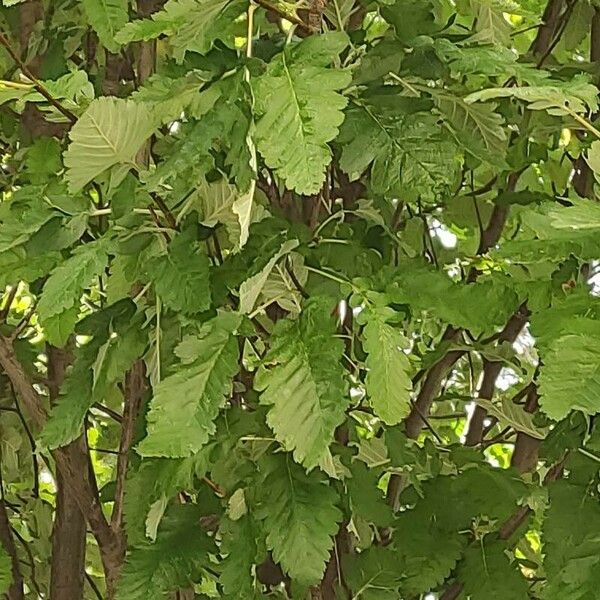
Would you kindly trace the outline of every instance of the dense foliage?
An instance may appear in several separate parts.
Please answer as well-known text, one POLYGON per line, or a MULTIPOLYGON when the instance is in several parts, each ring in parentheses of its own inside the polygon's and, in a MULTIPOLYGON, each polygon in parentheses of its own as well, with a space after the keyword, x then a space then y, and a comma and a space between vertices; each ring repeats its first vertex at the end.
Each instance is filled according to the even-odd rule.
POLYGON ((2 146, 0 233, 0 592, 9 600, 280 598, 323 600, 600 599, 600 432, 594 417, 600 410, 600 208, 595 193, 600 172, 600 132, 596 127, 600 73, 600 4, 593 0, 314 0, 296 4, 273 0, 4 0, 0 13, 0 142, 2 146))

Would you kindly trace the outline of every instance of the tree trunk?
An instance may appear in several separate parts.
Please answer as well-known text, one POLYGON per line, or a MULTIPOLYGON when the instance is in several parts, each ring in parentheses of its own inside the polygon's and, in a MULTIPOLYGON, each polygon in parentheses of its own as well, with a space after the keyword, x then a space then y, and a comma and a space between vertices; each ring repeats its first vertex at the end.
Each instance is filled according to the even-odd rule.
MULTIPOLYGON (((61 472, 57 468, 56 479, 57 486, 55 514, 52 533, 52 554, 50 584, 50 600, 70 599, 75 600, 83 598, 85 567, 86 533, 86 520, 71 489, 61 472)), ((47 345, 48 365, 48 386, 51 403, 56 403, 69 361, 69 351, 47 345)), ((64 448, 69 454, 76 470, 82 473, 88 468, 87 449, 84 437, 80 437, 64 448)))

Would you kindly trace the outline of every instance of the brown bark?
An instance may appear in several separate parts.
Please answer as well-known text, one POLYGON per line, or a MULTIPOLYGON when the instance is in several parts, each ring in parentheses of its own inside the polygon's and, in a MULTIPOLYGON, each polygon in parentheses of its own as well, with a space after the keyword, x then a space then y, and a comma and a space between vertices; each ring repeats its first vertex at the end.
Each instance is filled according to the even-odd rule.
POLYGON ((18 555, 16 549, 12 532, 4 500, 0 498, 0 543, 11 559, 12 582, 6 594, 6 600, 24 600, 24 595, 23 578, 20 568, 18 555))
MULTIPOLYGON (((531 472, 537 466, 539 448, 542 440, 534 438, 523 432, 519 432, 516 441, 511 460, 511 465, 521 473, 531 472)), ((527 397, 524 409, 527 412, 533 414, 537 410, 539 395, 535 384, 531 384, 527 397)))
MULTIPOLYGON (((479 399, 492 400, 495 391, 496 381, 502 368, 502 362, 484 359, 483 373, 483 377, 478 394, 479 399)), ((516 313, 510 318, 505 327, 500 334, 498 338, 499 343, 507 342, 512 344, 516 339, 525 324, 529 312, 523 304, 516 313)), ((474 446, 480 444, 482 441, 484 426, 484 421, 487 415, 487 411, 482 406, 476 406, 470 420, 465 443, 468 446, 474 446)))
MULTIPOLYGON (((578 195, 582 197, 594 198, 593 185, 594 178, 592 172, 583 154, 575 160, 574 165, 575 174, 573 178, 573 186, 578 195)), ((600 8, 596 7, 594 11, 591 27, 590 60, 593 63, 600 63, 600 8)), ((598 113, 591 118, 594 120, 598 117, 598 113)))
MULTIPOLYGON (((108 599, 114 598, 115 587, 124 550, 121 541, 115 535, 105 517, 98 497, 95 480, 89 469, 81 470, 78 456, 71 447, 67 446, 53 451, 52 456, 55 460, 57 472, 59 472, 77 500, 80 509, 86 517, 100 550, 106 577, 108 599)), ((47 415, 42 398, 28 379, 24 370, 16 358, 10 339, 0 336, 0 364, 20 397, 25 414, 37 429, 41 429, 46 421, 47 415)))
MULTIPOLYGON (((56 503, 52 534, 52 549, 50 583, 50 600, 59 600, 66 598, 75 600, 83 598, 85 567, 86 535, 86 520, 73 493, 60 469, 56 474, 56 503)), ((48 387, 51 403, 56 402, 72 355, 68 350, 56 348, 47 344, 48 370, 48 387)), ((81 436, 64 448, 78 471, 83 472, 87 469, 87 449, 84 437, 81 436)))
POLYGON ((536 37, 532 43, 531 50, 534 56, 541 56, 550 48, 560 25, 560 18, 566 3, 565 0, 550 0, 546 6, 545 10, 542 17, 542 24, 538 29, 536 37))

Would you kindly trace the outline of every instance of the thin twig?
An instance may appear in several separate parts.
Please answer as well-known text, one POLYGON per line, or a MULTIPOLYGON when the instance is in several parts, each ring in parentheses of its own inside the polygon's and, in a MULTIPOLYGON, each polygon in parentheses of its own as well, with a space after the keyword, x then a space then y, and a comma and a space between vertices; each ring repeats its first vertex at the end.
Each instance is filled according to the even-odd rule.
POLYGON ((39 80, 35 76, 14 50, 5 34, 0 31, 0 44, 5 47, 10 56, 19 67, 25 76, 32 82, 35 89, 53 106, 73 124, 77 122, 77 116, 55 99, 39 80))

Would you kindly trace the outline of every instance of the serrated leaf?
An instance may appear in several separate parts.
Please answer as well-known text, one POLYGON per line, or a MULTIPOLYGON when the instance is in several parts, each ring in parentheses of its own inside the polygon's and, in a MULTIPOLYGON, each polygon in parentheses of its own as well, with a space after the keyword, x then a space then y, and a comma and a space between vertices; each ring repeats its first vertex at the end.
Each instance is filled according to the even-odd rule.
POLYGON ((367 374, 365 382, 367 391, 375 413, 388 425, 395 425, 410 413, 410 397, 412 390, 412 382, 409 374, 411 370, 409 359, 404 351, 408 346, 408 342, 401 332, 379 318, 375 317, 369 320, 364 330, 364 347, 368 355, 366 360, 367 374))
POLYGON ((502 116, 495 111, 496 104, 467 104, 461 98, 447 94, 433 96, 441 113, 445 116, 447 125, 460 144, 473 156, 501 168, 506 168, 505 155, 507 138, 503 128, 504 122, 502 116))
POLYGON ((199 525, 199 511, 195 505, 175 506, 163 519, 160 525, 157 540, 154 544, 147 542, 135 547, 128 553, 117 587, 116 600, 146 600, 150 598, 162 598, 166 593, 188 585, 193 572, 203 562, 207 562, 209 552, 214 550, 214 544, 199 525))
POLYGON ((68 444, 80 435, 86 415, 95 402, 103 402, 105 396, 114 385, 122 381, 126 373, 143 352, 146 345, 145 335, 138 320, 133 320, 131 327, 119 330, 107 339, 100 333, 90 342, 79 349, 72 367, 62 387, 60 397, 51 412, 48 420, 40 435, 40 442, 43 447, 53 449, 68 444))
POLYGON ((89 23, 96 32, 102 45, 106 47, 110 52, 117 53, 120 46, 115 40, 115 35, 128 21, 128 0, 82 0, 82 4, 89 23))
POLYGON ((147 417, 147 435, 138 446, 138 452, 143 456, 186 457, 200 450, 207 442, 215 430, 214 422, 232 386, 232 380, 239 368, 238 362, 239 350, 235 333, 241 322, 241 315, 233 313, 223 313, 202 326, 197 347, 198 355, 193 363, 181 367, 156 386, 147 417), (178 435, 172 435, 175 429, 178 435))
POLYGON ((273 458, 270 469, 261 487, 262 492, 256 511, 257 518, 263 521, 263 525, 267 535, 267 547, 272 551, 274 559, 292 579, 302 585, 309 585, 319 582, 324 572, 326 562, 333 544, 333 537, 338 529, 338 524, 342 519, 342 513, 336 506, 338 498, 334 489, 322 481, 318 471, 308 474, 287 455, 273 458))
POLYGON ((167 308, 186 314, 194 314, 207 310, 211 303, 211 295, 209 277, 209 260, 207 255, 201 251, 196 237, 194 227, 187 227, 183 232, 175 235, 168 247, 166 255, 154 258, 148 268, 148 273, 157 293, 167 308))
POLYGON ((331 151, 328 144, 337 134, 344 117, 342 112, 347 100, 337 92, 350 83, 351 77, 349 72, 328 67, 347 45, 348 39, 344 33, 336 32, 308 38, 290 50, 286 49, 272 60, 265 74, 252 80, 258 117, 255 134, 256 144, 266 163, 285 181, 287 187, 303 194, 315 194, 321 189, 325 176, 325 169, 331 160, 331 151))
POLYGON ((353 599, 360 600, 399 600, 398 589, 403 578, 402 574, 398 568, 397 558, 391 549, 375 546, 356 556, 347 556, 344 561, 343 570, 349 586, 353 593, 353 599))
POLYGON ((68 336, 68 331, 72 332, 77 313, 80 298, 85 288, 92 283, 93 279, 102 274, 108 263, 109 242, 101 239, 84 245, 75 250, 73 255, 52 271, 44 286, 38 303, 37 310, 41 324, 52 323, 53 327, 45 333, 49 342, 57 346, 62 346, 68 336), (63 316, 68 323, 68 328, 61 330, 57 329, 63 316))
POLYGON ((135 165, 135 156, 137 152, 152 133, 156 125, 153 115, 145 105, 111 97, 102 97, 93 101, 72 128, 69 134, 71 142, 64 156, 64 162, 67 169, 66 177, 71 193, 76 192, 106 170, 116 165, 120 165, 119 178, 124 178, 128 170, 135 165))
POLYGON ((498 406, 492 402, 479 397, 476 401, 478 405, 485 409, 488 414, 497 418, 502 427, 508 425, 517 431, 525 433, 529 436, 536 439, 545 439, 545 431, 535 426, 533 422, 533 415, 523 410, 524 409, 507 398, 503 400, 501 406, 498 406))
POLYGON ((561 420, 573 410, 578 410, 591 415, 600 412, 600 364, 597 359, 600 346, 600 341, 596 336, 581 334, 577 335, 567 334, 557 338, 543 358, 539 379, 540 407, 553 420, 561 420))
POLYGON ((330 315, 330 303, 325 299, 313 300, 305 308, 296 322, 280 320, 273 335, 273 345, 265 357, 262 368, 255 377, 255 388, 262 392, 259 402, 270 407, 267 416, 267 422, 286 449, 293 451, 294 458, 308 469, 317 466, 332 441, 335 428, 343 421, 345 409, 349 402, 344 374, 340 361, 343 353, 342 341, 333 337, 333 321, 330 315))
POLYGON ((115 38, 118 43, 125 44, 135 41, 147 41, 163 35, 168 36, 177 62, 182 62, 186 52, 190 51, 204 54, 210 49, 215 40, 219 39, 233 43, 233 35, 235 20, 245 9, 245 2, 241 0, 169 0, 161 11, 154 13, 150 19, 137 20, 125 25, 115 38))
POLYGON ((228 554, 221 564, 222 568, 219 579, 227 598, 247 598, 251 600, 254 596, 254 581, 252 575, 252 568, 257 560, 258 549, 257 544, 260 535, 257 527, 253 520, 248 514, 237 520, 224 519, 220 531, 222 537, 221 552, 228 554))
POLYGON ((288 240, 282 244, 280 248, 260 272, 245 280, 241 285, 239 290, 240 300, 240 305, 239 309, 242 314, 247 314, 252 312, 261 293, 276 263, 299 245, 298 240, 288 240))

